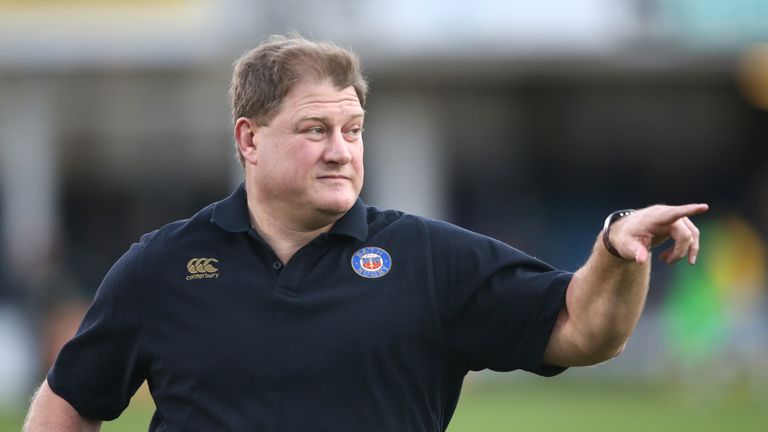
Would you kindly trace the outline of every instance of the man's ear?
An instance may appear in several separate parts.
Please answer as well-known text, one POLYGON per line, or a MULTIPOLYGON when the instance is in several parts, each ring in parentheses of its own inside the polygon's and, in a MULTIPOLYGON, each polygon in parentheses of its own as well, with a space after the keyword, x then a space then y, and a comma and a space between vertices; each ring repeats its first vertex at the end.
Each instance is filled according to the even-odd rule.
POLYGON ((256 138, 259 127, 255 120, 245 117, 241 117, 236 120, 234 127, 234 135, 238 150, 245 162, 247 162, 255 165, 257 162, 257 140, 256 138))

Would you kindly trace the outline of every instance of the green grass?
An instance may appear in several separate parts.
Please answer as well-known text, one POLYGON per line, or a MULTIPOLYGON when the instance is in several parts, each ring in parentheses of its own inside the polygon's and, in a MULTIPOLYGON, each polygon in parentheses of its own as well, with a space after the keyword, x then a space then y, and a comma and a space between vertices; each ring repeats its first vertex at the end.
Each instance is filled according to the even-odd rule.
POLYGON ((448 432, 544 431, 595 432, 605 431, 642 432, 684 431, 711 432, 719 431, 768 431, 768 403, 755 401, 752 397, 738 391, 715 395, 706 395, 686 388, 675 389, 638 385, 575 385, 555 379, 548 382, 541 380, 518 386, 512 384, 468 387, 462 395, 457 411, 448 432))
MULTIPOLYGON (((768 430, 768 400, 756 400, 745 391, 733 389, 717 394, 708 394, 686 387, 663 387, 647 385, 572 383, 562 378, 525 380, 519 383, 509 379, 488 384, 470 381, 465 388, 448 432, 554 431, 585 432, 617 431, 629 432, 716 431, 763 432, 768 430)), ((146 431, 154 406, 147 397, 137 397, 118 420, 105 423, 102 430, 108 432, 127 432, 146 431)), ((12 415, 0 415, 0 431, 17 431, 21 429, 22 413, 12 415)))
POLYGON ((0 431, 9 431, 7 432, 16 431, 20 431, 23 423, 23 419, 21 414, 11 414, 0 411, 0 431))

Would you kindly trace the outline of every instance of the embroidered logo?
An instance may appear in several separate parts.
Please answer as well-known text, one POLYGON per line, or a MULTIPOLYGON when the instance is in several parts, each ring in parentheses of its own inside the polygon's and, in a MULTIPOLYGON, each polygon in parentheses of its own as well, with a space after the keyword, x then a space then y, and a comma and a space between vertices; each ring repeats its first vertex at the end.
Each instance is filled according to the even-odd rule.
POLYGON ((218 263, 218 260, 214 258, 191 258, 187 264, 187 269, 190 274, 186 276, 186 280, 202 279, 219 278, 218 268, 214 266, 214 263, 218 263))
POLYGON ((366 247, 357 251, 352 257, 351 264, 354 271, 359 275, 366 278, 378 278, 387 274, 391 270, 392 262, 390 255, 383 249, 376 247, 366 247))

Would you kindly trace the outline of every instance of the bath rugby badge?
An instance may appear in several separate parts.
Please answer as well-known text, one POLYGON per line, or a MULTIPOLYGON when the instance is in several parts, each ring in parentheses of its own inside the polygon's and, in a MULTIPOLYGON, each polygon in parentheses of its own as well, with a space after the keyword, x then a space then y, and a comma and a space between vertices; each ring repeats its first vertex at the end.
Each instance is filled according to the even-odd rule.
POLYGON ((378 278, 387 274, 391 270, 392 262, 390 255, 383 249, 376 247, 366 247, 357 251, 352 257, 351 264, 354 271, 359 275, 366 278, 378 278))

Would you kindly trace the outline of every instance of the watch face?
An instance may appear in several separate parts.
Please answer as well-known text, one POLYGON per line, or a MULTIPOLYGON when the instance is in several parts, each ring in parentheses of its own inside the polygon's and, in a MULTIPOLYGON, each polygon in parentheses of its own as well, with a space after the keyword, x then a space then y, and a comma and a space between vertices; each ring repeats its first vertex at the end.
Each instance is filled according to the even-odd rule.
POLYGON ((605 220, 603 230, 607 229, 611 224, 618 220, 635 212, 635 209, 625 209, 623 210, 615 211, 608 216, 605 220))

